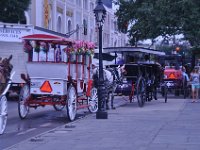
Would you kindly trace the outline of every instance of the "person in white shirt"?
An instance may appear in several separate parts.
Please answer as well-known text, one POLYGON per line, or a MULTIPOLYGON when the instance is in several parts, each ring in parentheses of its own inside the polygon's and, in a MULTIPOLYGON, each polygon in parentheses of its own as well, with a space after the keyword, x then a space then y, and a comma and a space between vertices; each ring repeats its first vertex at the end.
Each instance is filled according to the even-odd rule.
POLYGON ((191 87, 192 92, 191 90, 192 94, 192 100, 193 98, 192 102, 196 102, 196 101, 198 97, 199 82, 199 78, 200 80, 199 75, 197 67, 196 69, 195 67, 190 75, 191 87))

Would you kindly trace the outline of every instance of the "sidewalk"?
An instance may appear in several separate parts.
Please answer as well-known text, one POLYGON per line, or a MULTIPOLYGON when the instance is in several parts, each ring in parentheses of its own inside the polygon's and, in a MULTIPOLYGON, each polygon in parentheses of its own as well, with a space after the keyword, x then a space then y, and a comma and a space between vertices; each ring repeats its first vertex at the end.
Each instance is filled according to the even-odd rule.
POLYGON ((115 110, 108 110, 108 119, 103 120, 101 119, 96 119, 95 114, 88 115, 86 117, 62 126, 22 142, 5 150, 200 150, 200 102, 195 103, 191 103, 190 100, 178 99, 169 99, 167 104, 163 102, 165 101, 161 99, 159 100, 146 103, 143 108, 139 108, 136 102, 132 103, 128 103, 119 107, 115 110))

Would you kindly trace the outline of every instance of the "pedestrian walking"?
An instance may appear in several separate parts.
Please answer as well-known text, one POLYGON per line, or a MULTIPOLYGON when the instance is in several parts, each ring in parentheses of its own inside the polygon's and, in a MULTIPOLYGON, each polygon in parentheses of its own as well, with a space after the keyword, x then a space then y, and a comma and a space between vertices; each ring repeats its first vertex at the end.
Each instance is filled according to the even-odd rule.
POLYGON ((192 102, 196 102, 197 98, 198 100, 198 96, 199 82, 199 76, 198 69, 196 68, 194 68, 190 75, 191 86, 192 98, 192 102))
POLYGON ((188 83, 190 79, 189 78, 188 74, 186 73, 186 69, 183 65, 182 70, 182 74, 184 78, 185 78, 188 83))

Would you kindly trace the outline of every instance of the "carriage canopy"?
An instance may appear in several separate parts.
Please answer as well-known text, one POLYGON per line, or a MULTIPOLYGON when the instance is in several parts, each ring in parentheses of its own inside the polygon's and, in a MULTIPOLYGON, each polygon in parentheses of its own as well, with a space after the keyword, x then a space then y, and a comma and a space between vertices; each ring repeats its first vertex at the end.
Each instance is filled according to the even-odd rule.
POLYGON ((31 34, 33 35, 29 35, 22 37, 22 39, 27 40, 31 40, 46 41, 51 42, 57 44, 61 43, 63 44, 67 43, 65 44, 69 44, 73 42, 71 39, 66 38, 58 36, 45 34, 31 34))
POLYGON ((106 47, 108 48, 104 48, 104 52, 106 53, 113 52, 118 53, 129 52, 133 53, 131 52, 144 53, 148 54, 161 55, 161 56, 165 55, 165 52, 162 52, 157 50, 141 47, 106 47))

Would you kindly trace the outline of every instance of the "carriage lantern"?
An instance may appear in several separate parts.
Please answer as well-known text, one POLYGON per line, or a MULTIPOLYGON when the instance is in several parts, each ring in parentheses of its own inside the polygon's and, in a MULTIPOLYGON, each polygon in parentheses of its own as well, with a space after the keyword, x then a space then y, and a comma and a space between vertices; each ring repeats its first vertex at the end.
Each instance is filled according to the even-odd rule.
POLYGON ((97 6, 95 7, 94 12, 99 31, 99 75, 98 92, 98 110, 96 114, 96 119, 107 119, 108 115, 106 111, 105 110, 105 97, 104 97, 106 90, 105 90, 103 74, 103 69, 102 52, 102 30, 103 24, 105 20, 106 14, 106 10, 101 0, 98 0, 97 6))

